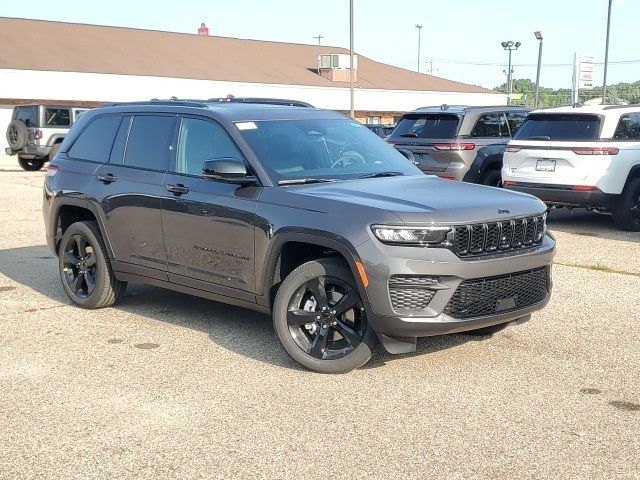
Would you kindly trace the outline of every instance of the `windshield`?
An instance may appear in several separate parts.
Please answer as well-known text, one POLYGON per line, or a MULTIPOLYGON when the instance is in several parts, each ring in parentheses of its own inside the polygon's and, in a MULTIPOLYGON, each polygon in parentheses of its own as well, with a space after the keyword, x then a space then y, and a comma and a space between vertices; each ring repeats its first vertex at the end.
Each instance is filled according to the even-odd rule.
POLYGON ((542 140, 565 141, 582 141, 597 140, 599 136, 600 126, 600 118, 595 115, 573 114, 530 114, 519 129, 514 137, 515 140, 542 140))
POLYGON ((459 116, 451 114, 409 114, 402 118, 393 132, 391 137, 404 137, 442 139, 452 139, 456 136, 459 122, 459 116))
POLYGON ((367 128, 355 121, 348 119, 306 119, 304 120, 282 120, 247 122, 237 122, 236 125, 265 168, 276 181, 291 179, 348 179, 388 172, 406 175, 414 175, 422 173, 409 160, 367 128))

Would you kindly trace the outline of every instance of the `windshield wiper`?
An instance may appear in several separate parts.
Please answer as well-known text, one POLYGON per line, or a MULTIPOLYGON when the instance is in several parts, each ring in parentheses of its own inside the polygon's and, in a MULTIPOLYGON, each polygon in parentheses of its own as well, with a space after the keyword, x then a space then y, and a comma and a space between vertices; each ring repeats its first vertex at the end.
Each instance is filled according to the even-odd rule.
POLYGON ((319 183, 332 182, 336 179, 316 178, 297 178, 295 179, 284 179, 277 182, 278 185, 289 185, 306 184, 319 183))
POLYGON ((551 137, 547 136, 529 136, 531 137, 527 137, 526 140, 537 140, 550 141, 551 139, 551 137))
POLYGON ((407 137, 418 138, 418 134, 413 132, 410 132, 399 135, 402 137, 407 137))
POLYGON ((370 173, 360 176, 354 178, 358 179, 371 178, 390 177, 397 176, 401 176, 405 175, 401 172, 397 171, 386 171, 384 172, 378 172, 370 173))

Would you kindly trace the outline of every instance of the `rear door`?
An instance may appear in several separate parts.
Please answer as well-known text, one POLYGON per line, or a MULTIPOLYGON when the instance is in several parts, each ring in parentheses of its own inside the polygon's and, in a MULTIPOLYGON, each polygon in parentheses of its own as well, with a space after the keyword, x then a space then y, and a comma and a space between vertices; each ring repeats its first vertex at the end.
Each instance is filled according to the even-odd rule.
POLYGON ((167 259, 162 234, 162 198, 165 192, 163 180, 174 150, 177 116, 166 114, 135 114, 123 116, 111 153, 109 163, 101 165, 96 173, 95 184, 100 194, 110 240, 115 258, 114 267, 118 270, 160 279, 167 280, 167 259))
POLYGON ((612 156, 606 153, 612 144, 599 140, 602 123, 601 116, 592 114, 553 113, 529 114, 507 148, 505 155, 507 173, 514 181, 520 177, 527 178, 528 182, 538 181, 543 184, 574 185, 589 184, 591 178, 600 178, 610 165, 612 156))
POLYGON ((439 113, 412 113, 403 116, 388 141, 398 149, 405 149, 412 152, 417 166, 426 173, 434 173, 443 172, 449 167, 451 160, 451 144, 455 142, 461 117, 455 114, 439 113))
POLYGON ((241 291, 247 292, 246 300, 255 300, 248 292, 255 292, 254 259, 254 229, 257 201, 262 188, 257 186, 243 186, 205 179, 202 174, 204 160, 229 157, 245 160, 242 154, 223 126, 211 119, 197 116, 184 116, 181 121, 175 159, 164 181, 162 225, 168 262, 169 278, 171 282, 220 293, 229 293, 233 296, 242 296, 241 291))

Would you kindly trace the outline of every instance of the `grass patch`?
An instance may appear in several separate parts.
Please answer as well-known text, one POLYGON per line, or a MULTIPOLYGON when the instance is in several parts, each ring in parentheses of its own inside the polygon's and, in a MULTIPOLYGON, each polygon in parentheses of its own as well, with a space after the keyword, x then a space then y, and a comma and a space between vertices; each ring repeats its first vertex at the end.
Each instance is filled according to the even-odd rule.
POLYGON ((560 262, 554 262, 554 265, 557 265, 571 267, 603 272, 608 273, 612 273, 640 277, 640 273, 621 270, 616 269, 612 268, 605 264, 600 262, 590 265, 584 265, 568 263, 560 262))

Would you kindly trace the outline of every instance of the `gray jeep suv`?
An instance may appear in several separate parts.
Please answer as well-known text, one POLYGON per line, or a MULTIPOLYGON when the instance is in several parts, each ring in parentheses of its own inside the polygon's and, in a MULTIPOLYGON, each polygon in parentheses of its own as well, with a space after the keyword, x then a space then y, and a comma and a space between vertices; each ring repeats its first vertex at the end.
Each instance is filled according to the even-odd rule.
POLYGON ((494 106, 451 106, 443 105, 439 107, 426 107, 404 114, 396 127, 387 139, 425 173, 432 174, 451 180, 460 180, 494 186, 501 186, 502 157, 508 142, 523 122, 529 110, 524 107, 494 106))
POLYGON ((116 104, 88 111, 72 128, 55 159, 47 167, 43 206, 48 245, 58 255, 61 284, 71 300, 83 308, 104 308, 122 300, 127 282, 140 282, 270 313, 279 339, 287 353, 299 363, 318 372, 345 372, 367 363, 377 339, 393 354, 415 351, 417 337, 463 332, 489 334, 542 308, 549 299, 555 242, 545 231, 545 205, 533 196, 477 185, 446 181, 422 173, 401 154, 361 124, 339 113, 311 108, 247 103, 224 103, 189 100, 116 104))
POLYGON ((24 170, 31 171, 41 170, 45 162, 54 157, 71 126, 88 108, 84 107, 76 107, 65 105, 21 105, 14 108, 11 121, 6 132, 6 137, 9 147, 5 149, 7 155, 18 155, 18 163, 24 170))

